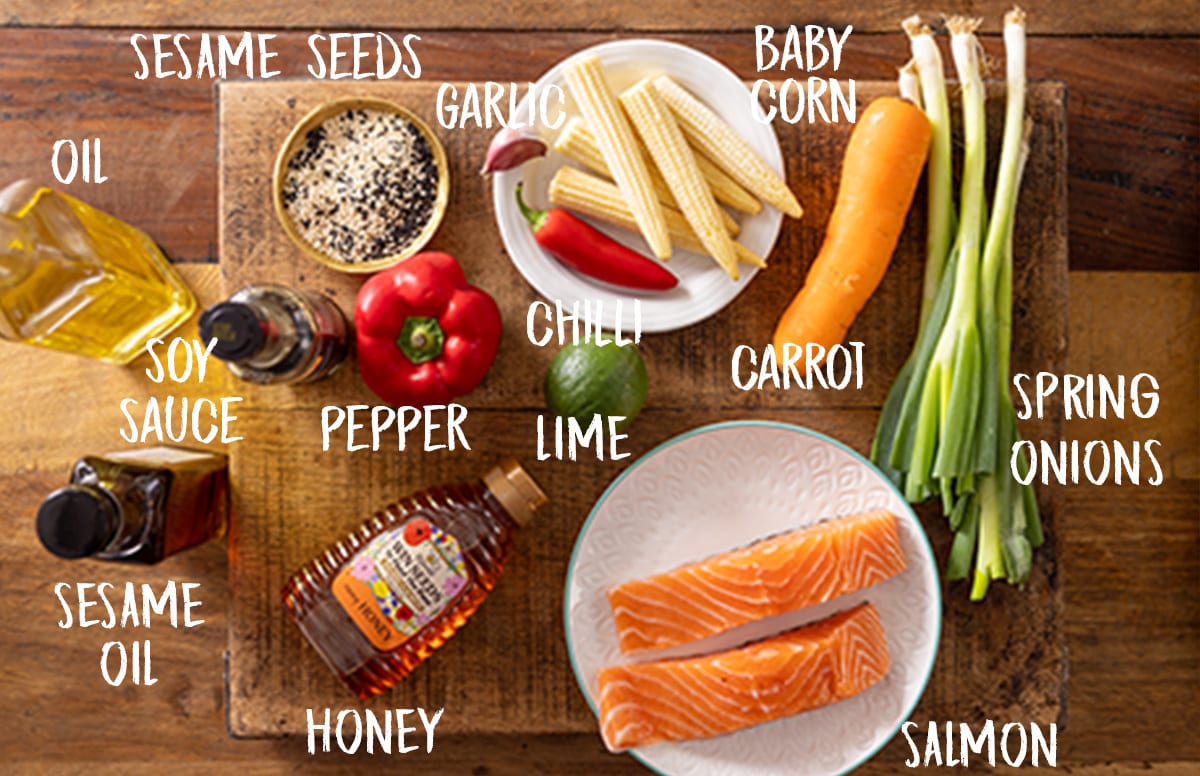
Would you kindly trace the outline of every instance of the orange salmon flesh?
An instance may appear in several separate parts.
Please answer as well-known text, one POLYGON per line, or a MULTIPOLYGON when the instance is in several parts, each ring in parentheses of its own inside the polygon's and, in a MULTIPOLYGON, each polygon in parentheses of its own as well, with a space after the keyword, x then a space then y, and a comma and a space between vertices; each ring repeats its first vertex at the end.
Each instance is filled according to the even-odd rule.
POLYGON ((598 675, 601 730, 606 746, 613 752, 668 741, 680 741, 716 736, 844 700, 860 693, 883 678, 890 668, 890 658, 879 614, 871 604, 864 604, 825 620, 739 648, 700 657, 618 665, 602 669, 598 675))
POLYGON ((709 637, 753 621, 822 603, 885 581, 906 569, 895 516, 884 509, 826 521, 756 542, 749 546, 693 563, 648 578, 623 583, 607 592, 618 631, 621 652, 627 653, 671 647, 709 637))

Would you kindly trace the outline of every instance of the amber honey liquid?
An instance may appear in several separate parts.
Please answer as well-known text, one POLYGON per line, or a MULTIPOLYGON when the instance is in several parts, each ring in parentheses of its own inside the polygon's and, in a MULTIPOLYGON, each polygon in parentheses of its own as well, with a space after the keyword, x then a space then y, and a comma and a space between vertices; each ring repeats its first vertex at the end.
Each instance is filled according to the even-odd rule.
POLYGON ((148 235, 61 192, 22 182, 4 192, 6 212, 0 212, 0 337, 119 363, 127 363, 143 350, 148 339, 164 334, 185 321, 195 309, 195 299, 148 235))
POLYGON ((368 698, 389 688, 408 675, 463 626, 495 586, 506 559, 516 523, 493 493, 482 483, 432 488, 387 507, 289 578, 283 590, 284 602, 303 632, 343 683, 361 698, 368 698), (363 558, 363 552, 380 537, 400 535, 424 520, 458 542, 466 578, 465 584, 432 620, 408 637, 388 633, 388 637, 404 639, 394 648, 380 648, 365 634, 377 626, 381 633, 391 626, 368 619, 357 623, 334 591, 335 584, 348 566, 363 558))

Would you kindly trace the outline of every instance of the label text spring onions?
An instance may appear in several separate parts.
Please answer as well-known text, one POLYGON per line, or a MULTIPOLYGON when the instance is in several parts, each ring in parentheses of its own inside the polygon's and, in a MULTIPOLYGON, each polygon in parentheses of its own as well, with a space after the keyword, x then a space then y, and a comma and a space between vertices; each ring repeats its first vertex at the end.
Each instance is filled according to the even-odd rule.
MULTIPOLYGON (((1019 440, 1013 444, 1010 465, 1014 478, 1023 485, 1032 482, 1070 484, 1160 485, 1165 475, 1154 449, 1162 444, 1156 439, 1128 442, 1114 439, 1083 441, 1077 440, 1041 441, 1019 440), (1021 455, 1028 456, 1029 464, 1027 471, 1021 464, 1021 455)), ((1061 377, 1048 371, 1035 374, 1017 373, 1011 382, 1018 395, 1016 416, 1023 421, 1057 412, 1059 398, 1064 420, 1127 418, 1150 419, 1159 409, 1159 383, 1151 374, 1139 373, 1128 379, 1123 374, 1111 379, 1103 374, 1065 374, 1061 377)))

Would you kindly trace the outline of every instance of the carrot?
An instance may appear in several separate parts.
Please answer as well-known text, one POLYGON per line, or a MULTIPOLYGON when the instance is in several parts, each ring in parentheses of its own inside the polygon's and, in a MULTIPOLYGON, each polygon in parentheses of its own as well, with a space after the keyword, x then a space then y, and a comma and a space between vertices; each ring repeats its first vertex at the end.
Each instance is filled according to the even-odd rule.
POLYGON ((871 102, 863 112, 847 144, 836 202, 828 223, 822 247, 808 272, 804 285, 780 318, 773 338, 777 358, 782 359, 784 343, 796 343, 803 353, 806 343, 819 343, 826 351, 841 342, 851 324, 882 279, 899 238, 925 162, 931 139, 931 125, 923 111, 905 100, 883 96, 871 102))

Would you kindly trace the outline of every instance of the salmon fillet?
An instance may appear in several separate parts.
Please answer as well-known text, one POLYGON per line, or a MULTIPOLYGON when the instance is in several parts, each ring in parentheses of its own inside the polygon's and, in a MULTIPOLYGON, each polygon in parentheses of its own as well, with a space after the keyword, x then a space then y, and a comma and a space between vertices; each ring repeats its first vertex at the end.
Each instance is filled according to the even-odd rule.
POLYGON ((821 522, 806 528, 761 540, 751 545, 640 580, 623 583, 607 592, 618 630, 620 648, 624 653, 666 648, 705 638, 753 621, 821 603, 884 581, 906 569, 895 516, 884 509, 821 522))
POLYGON ((890 669, 890 656, 877 610, 870 604, 864 604, 825 620, 732 650, 699 657, 612 666, 598 672, 601 731, 606 745, 613 752, 666 741, 678 741, 717 736, 850 698, 879 681, 890 669))

